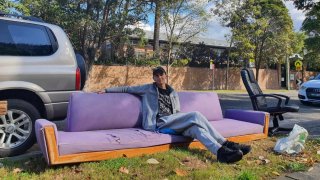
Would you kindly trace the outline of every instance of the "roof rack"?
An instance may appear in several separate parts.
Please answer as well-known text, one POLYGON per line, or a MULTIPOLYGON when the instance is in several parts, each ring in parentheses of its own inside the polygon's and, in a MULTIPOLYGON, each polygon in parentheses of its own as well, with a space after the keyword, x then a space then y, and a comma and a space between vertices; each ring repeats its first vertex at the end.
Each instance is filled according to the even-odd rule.
POLYGON ((38 22, 45 22, 40 18, 39 18, 31 16, 25 16, 13 14, 10 14, 0 11, 0 16, 4 17, 15 18, 20 19, 33 21, 38 22))

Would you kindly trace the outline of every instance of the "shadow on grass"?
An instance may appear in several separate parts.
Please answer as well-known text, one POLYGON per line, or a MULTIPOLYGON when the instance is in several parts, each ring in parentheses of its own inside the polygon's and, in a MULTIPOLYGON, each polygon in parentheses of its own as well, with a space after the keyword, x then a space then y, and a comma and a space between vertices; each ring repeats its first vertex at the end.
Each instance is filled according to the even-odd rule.
POLYGON ((11 160, 5 159, 1 161, 0 162, 4 166, 2 167, 6 169, 10 172, 22 172, 30 174, 34 174, 39 175, 47 171, 48 170, 56 170, 63 169, 66 167, 71 167, 75 168, 81 164, 82 163, 66 164, 64 165, 48 166, 44 158, 45 157, 34 157, 36 158, 31 158, 23 160, 11 160))

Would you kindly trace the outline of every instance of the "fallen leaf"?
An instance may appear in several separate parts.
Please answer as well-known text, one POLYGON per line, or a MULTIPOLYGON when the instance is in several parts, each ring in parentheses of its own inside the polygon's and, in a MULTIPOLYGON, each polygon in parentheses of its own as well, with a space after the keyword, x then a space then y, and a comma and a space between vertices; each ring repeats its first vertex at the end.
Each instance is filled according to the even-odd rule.
POLYGON ((152 158, 150 159, 148 159, 147 162, 149 164, 159 164, 159 163, 156 159, 152 158))
POLYGON ((16 169, 13 169, 13 173, 18 173, 22 172, 22 169, 18 168, 14 168, 16 169))
POLYGON ((307 162, 308 160, 308 158, 301 158, 301 162, 307 162))
POLYGON ((259 156, 259 159, 262 160, 264 159, 264 156, 259 156))
POLYGON ((266 159, 263 159, 262 162, 263 164, 267 164, 270 163, 270 160, 266 159))
POLYGON ((79 173, 83 171, 80 169, 74 169, 75 174, 76 173, 79 173))
POLYGON ((307 160, 307 165, 309 166, 313 166, 315 163, 314 159, 312 157, 307 160))
POLYGON ((318 153, 316 154, 320 155, 320 150, 316 152, 318 153))
POLYGON ((120 167, 119 170, 119 172, 127 174, 129 174, 129 170, 128 169, 124 167, 120 167))
POLYGON ((187 157, 181 161, 181 163, 191 169, 202 169, 207 167, 207 164, 204 162, 196 158, 188 157, 187 157))
POLYGON ((248 165, 250 165, 256 161, 246 161, 248 165))
POLYGON ((313 167, 310 167, 307 171, 309 172, 313 170, 313 167))
POLYGON ((175 169, 175 173, 179 176, 184 176, 188 175, 188 172, 181 169, 175 169))
POLYGON ((278 172, 274 171, 271 173, 278 176, 280 176, 280 174, 278 172))
POLYGON ((261 160, 255 160, 254 162, 259 165, 263 163, 262 162, 261 160))

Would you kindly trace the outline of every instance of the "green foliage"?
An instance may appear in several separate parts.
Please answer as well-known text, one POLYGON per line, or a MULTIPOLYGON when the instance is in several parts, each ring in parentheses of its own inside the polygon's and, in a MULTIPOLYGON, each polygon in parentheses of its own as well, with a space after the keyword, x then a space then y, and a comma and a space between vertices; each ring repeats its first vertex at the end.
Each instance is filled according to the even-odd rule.
POLYGON ((291 40, 290 38, 293 32, 292 20, 289 15, 288 10, 281 0, 250 0, 240 1, 234 0, 220 1, 216 0, 217 7, 213 12, 220 16, 222 24, 223 24, 231 28, 232 35, 230 40, 234 42, 235 52, 244 59, 254 59, 257 72, 256 76, 257 80, 259 76, 259 68, 263 67, 268 64, 281 62, 287 54, 291 54, 291 40), (231 11, 226 7, 233 7, 233 11, 231 11))
POLYGON ((0 0, 0 11, 3 12, 13 14, 11 13, 15 14, 16 12, 11 11, 14 10, 15 10, 19 12, 23 12, 24 14, 29 15, 29 13, 27 12, 29 12, 27 8, 17 1, 5 0, 0 0))
POLYGON ((239 176, 238 175, 237 180, 255 180, 259 179, 256 175, 256 173, 251 171, 245 171, 241 172, 239 176))
POLYGON ((172 64, 173 67, 182 67, 189 66, 187 65, 191 62, 190 61, 189 59, 175 59, 173 63, 172 64))
POLYGON ((136 61, 136 65, 139 66, 158 66, 160 65, 160 61, 156 59, 157 60, 152 59, 142 58, 143 59, 139 59, 136 61))
POLYGON ((320 5, 320 2, 315 0, 286 0, 289 1, 293 1, 295 5, 298 9, 306 9, 306 10, 310 9, 315 6, 318 5, 320 5))
MULTIPOLYGON (((141 0, 111 1, 112 0, 93 1, 71 0, 22 0, 13 2, 18 5, 25 8, 14 7, 17 12, 26 15, 30 15, 42 18, 47 22, 59 25, 66 31, 75 49, 83 53, 88 64, 92 64, 97 57, 98 59, 100 54, 100 49, 107 40, 114 48, 112 56, 112 61, 117 63, 122 60, 125 54, 123 48, 128 39, 128 36, 136 32, 136 29, 130 29, 128 25, 133 25, 140 21, 146 21, 148 12, 148 8, 149 2, 141 0)), ((0 0, 6 2, 11 2, 13 1, 0 0)), ((1 5, 0 8, 4 9, 1 5)))
POLYGON ((128 45, 130 46, 127 46, 126 53, 126 58, 127 62, 131 64, 135 64, 136 63, 136 59, 135 50, 133 46, 132 45, 128 45))
POLYGON ((210 15, 206 10, 206 5, 208 4, 199 1, 179 0, 172 0, 168 1, 163 1, 162 22, 165 28, 166 32, 166 36, 168 43, 168 52, 166 58, 169 66, 172 62, 173 54, 173 45, 178 46, 188 41, 195 36, 201 32, 204 32, 207 28, 210 15))
POLYGON ((289 163, 287 166, 287 169, 290 171, 294 172, 301 171, 305 171, 309 168, 304 164, 295 162, 291 162, 293 163, 289 163))
POLYGON ((306 19, 304 21, 302 28, 309 36, 308 37, 305 41, 306 48, 308 51, 304 58, 305 59, 309 69, 320 69, 320 18, 320 5, 317 5, 312 8, 306 15, 306 19))

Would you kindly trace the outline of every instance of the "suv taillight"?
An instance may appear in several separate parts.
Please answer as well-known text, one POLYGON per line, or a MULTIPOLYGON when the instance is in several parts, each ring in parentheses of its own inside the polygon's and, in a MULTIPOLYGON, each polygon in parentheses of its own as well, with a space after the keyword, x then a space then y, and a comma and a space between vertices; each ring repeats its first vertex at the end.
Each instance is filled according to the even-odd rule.
POLYGON ((79 67, 78 69, 77 67, 76 74, 75 89, 78 90, 80 90, 81 84, 81 75, 79 67))

